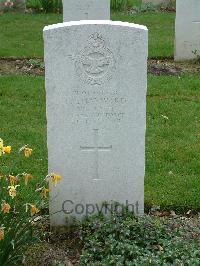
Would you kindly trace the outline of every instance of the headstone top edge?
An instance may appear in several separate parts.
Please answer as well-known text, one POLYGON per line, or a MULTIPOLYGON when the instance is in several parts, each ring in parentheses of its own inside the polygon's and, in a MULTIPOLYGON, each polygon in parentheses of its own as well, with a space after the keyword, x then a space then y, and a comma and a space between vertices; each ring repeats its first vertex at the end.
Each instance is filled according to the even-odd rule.
POLYGON ((49 25, 44 27, 43 32, 50 31, 48 30, 53 30, 61 28, 74 26, 89 25, 106 25, 119 26, 133 28, 142 30, 147 31, 148 31, 148 28, 146 26, 132 23, 119 21, 101 20, 81 20, 79 21, 73 21, 60 23, 49 25))

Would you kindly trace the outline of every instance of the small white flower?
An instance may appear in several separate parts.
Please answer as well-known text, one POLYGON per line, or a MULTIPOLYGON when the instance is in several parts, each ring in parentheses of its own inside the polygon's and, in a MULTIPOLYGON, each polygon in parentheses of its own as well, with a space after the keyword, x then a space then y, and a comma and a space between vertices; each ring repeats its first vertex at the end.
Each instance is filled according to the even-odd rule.
POLYGON ((169 120, 169 118, 167 116, 163 115, 161 115, 165 120, 169 120))

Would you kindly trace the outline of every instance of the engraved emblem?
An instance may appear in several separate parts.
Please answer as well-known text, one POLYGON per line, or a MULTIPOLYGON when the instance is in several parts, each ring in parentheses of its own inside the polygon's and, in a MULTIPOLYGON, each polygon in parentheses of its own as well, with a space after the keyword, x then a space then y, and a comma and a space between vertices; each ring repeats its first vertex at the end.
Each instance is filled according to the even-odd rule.
POLYGON ((79 53, 75 58, 75 67, 77 75, 85 82, 91 85, 100 85, 104 82, 108 80, 112 77, 112 72, 115 66, 115 62, 113 54, 105 45, 105 42, 101 35, 97 33, 95 33, 90 36, 88 40, 88 45, 82 50, 79 53))

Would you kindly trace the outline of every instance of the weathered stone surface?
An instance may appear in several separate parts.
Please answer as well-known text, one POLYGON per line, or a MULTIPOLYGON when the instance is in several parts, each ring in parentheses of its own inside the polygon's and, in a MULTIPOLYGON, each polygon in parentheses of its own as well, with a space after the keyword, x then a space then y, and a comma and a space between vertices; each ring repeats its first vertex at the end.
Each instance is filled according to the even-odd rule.
POLYGON ((109 20, 110 18, 110 0, 63 0, 63 19, 65 22, 70 21, 91 20, 109 20))
POLYGON ((133 204, 129 208, 142 215, 144 208, 144 187, 145 153, 146 98, 147 78, 147 28, 143 26, 122 22, 100 21, 81 21, 48 26, 44 28, 46 77, 46 91, 47 115, 49 172, 56 171, 62 175, 63 179, 57 188, 52 188, 50 195, 50 217, 52 226, 64 224, 67 213, 80 218, 87 214, 99 211, 103 202, 110 204, 117 202, 124 204, 133 204))
POLYGON ((177 0, 176 3, 176 14, 175 37, 175 60, 178 61, 184 60, 195 59, 199 54, 200 56, 200 1, 198 0, 177 0))

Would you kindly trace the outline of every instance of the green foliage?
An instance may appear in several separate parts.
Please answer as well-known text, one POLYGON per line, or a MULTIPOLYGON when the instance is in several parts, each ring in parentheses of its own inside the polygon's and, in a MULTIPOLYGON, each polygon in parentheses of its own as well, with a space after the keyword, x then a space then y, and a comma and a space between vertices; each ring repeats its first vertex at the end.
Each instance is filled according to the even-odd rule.
POLYGON ((146 4, 142 4, 138 11, 139 12, 149 12, 156 11, 156 6, 154 4, 150 3, 144 3, 146 4))
POLYGON ((1 168, 0 177, 0 265, 16 265, 22 262, 23 258, 23 253, 29 244, 33 242, 36 238, 36 233, 33 235, 37 218, 33 217, 42 210, 44 210, 47 206, 47 201, 49 189, 46 183, 51 180, 54 185, 54 174, 48 175, 48 178, 39 179, 33 175, 26 172, 23 162, 30 159, 33 150, 28 145, 24 145, 15 151, 21 164, 20 173, 16 166, 17 163, 14 159, 14 152, 11 147, 4 145, 3 140, 0 138, 0 170, 1 168), (25 190, 29 195, 25 194, 25 190), (35 179, 33 183, 33 179, 35 179))
POLYGON ((148 3, 142 3, 139 8, 138 11, 139 12, 144 12, 164 10, 168 10, 175 11, 176 4, 175 0, 170 0, 169 2, 165 3, 165 2, 158 4, 157 5, 150 2, 148 3))
POLYGON ((117 11, 119 11, 126 10, 129 5, 129 0, 111 0, 111 9, 117 11))
POLYGON ((12 1, 4 0, 0 0, 0 12, 6 13, 9 12, 24 12, 25 10, 25 4, 23 0, 10 0, 12 1))
POLYGON ((40 61, 42 60, 34 59, 29 59, 27 62, 28 65, 32 66, 41 67, 39 68, 44 68, 44 62, 40 61))
POLYGON ((100 265, 104 266, 111 265, 131 265, 143 266, 152 265, 199 265, 200 261, 200 253, 199 249, 200 242, 199 238, 200 230, 199 228, 193 228, 188 235, 188 228, 184 228, 184 222, 179 221, 179 223, 175 224, 168 221, 158 219, 147 216, 141 217, 136 217, 132 214, 126 211, 124 213, 118 214, 114 214, 109 218, 105 218, 101 216, 95 216, 84 221, 82 225, 81 235, 84 243, 84 247, 80 262, 80 265, 100 265))
POLYGON ((27 0, 27 6, 28 8, 32 8, 39 12, 50 13, 61 13, 62 11, 62 0, 27 0))
POLYGON ((176 0, 170 0, 168 4, 169 7, 173 7, 176 8, 176 0))
POLYGON ((25 251, 29 244, 36 240, 33 235, 34 229, 33 225, 31 224, 30 217, 24 216, 10 212, 12 213, 6 214, 0 214, 0 218, 1 226, 5 225, 5 239, 0 241, 0 264, 1 266, 16 265, 22 262, 24 254, 25 251))
MULTIPOLYGON (((13 156, 11 155, 6 155, 0 156, 1 167, 0 188, 0 202, 1 206, 0 215, 0 230, 4 230, 4 239, 0 239, 0 265, 16 265, 23 260, 23 253, 28 245, 36 239, 33 236, 33 229, 34 229, 30 215, 30 209, 28 213, 26 210, 25 201, 23 193, 23 189, 27 189, 30 194, 34 193, 34 188, 28 185, 25 188, 24 181, 17 184, 12 184, 9 178, 10 171, 15 171, 15 167, 12 167, 13 163, 11 158, 7 158, 13 156), (16 186, 16 196, 12 198, 9 194, 10 186, 16 186), (11 210, 7 213, 4 213, 3 208, 3 204, 9 204, 11 210), (11 161, 11 165, 7 164, 11 161)), ((20 177, 22 180, 23 176, 20 177)), ((18 177, 15 179, 18 180, 18 177)))

